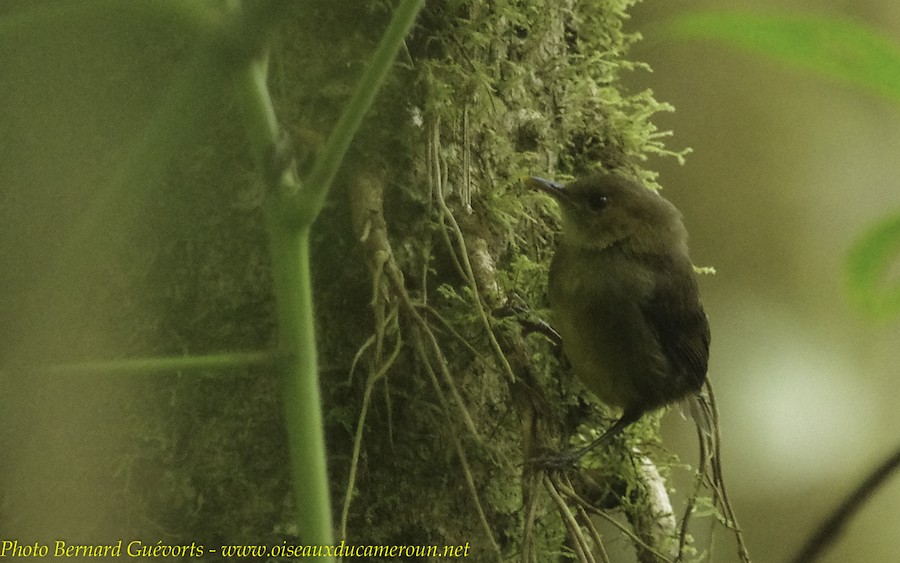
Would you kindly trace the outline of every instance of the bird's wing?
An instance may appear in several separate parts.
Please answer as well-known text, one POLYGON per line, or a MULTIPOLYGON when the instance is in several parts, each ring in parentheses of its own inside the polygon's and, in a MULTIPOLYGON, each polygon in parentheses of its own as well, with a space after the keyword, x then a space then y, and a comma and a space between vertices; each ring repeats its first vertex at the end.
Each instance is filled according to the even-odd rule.
POLYGON ((707 318, 699 300, 699 295, 692 270, 685 272, 677 272, 675 267, 669 276, 662 277, 663 281, 656 286, 651 297, 641 311, 649 325, 656 335, 662 351, 671 366, 678 374, 688 377, 699 389, 705 380, 707 371, 710 341, 710 332, 707 318), (678 274, 690 276, 688 283, 678 274))

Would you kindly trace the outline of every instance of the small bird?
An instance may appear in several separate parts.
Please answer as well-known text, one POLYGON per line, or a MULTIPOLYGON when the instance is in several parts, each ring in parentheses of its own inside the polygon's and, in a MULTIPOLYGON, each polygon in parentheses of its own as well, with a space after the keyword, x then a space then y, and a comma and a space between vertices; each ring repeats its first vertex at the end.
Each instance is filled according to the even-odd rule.
POLYGON ((607 405, 621 408, 623 414, 605 433, 574 455, 577 459, 591 449, 612 439, 645 413, 698 393, 706 379, 710 339, 709 324, 700 299, 692 262, 688 256, 687 235, 680 212, 658 193, 622 176, 600 172, 566 185, 535 177, 528 178, 525 183, 552 196, 560 204, 562 224, 560 241, 550 268, 548 291, 554 325, 561 337, 563 351, 582 383, 607 405))

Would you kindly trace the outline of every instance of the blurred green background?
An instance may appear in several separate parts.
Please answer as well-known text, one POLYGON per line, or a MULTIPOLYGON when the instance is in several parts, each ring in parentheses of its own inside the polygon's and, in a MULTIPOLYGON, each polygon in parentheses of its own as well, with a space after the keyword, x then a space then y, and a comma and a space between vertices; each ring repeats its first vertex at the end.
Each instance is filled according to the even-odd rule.
MULTIPOLYGON (((702 290, 713 333, 710 375, 717 390, 724 434, 726 474, 754 561, 784 561, 804 538, 855 485, 897 445, 900 422, 900 323, 869 321, 853 308, 844 282, 847 251, 868 226, 900 209, 900 106, 878 96, 762 56, 708 41, 670 41, 653 34, 669 18, 698 10, 736 10, 758 14, 827 16, 855 21, 900 44, 900 4, 890 1, 722 1, 651 0, 635 6, 630 28, 644 32, 645 41, 637 44, 631 57, 649 63, 654 73, 635 73, 632 85, 652 88, 658 99, 674 104, 676 112, 656 117, 661 129, 673 129, 672 149, 688 146, 694 150, 683 167, 667 158, 649 166, 660 171, 665 194, 683 211, 691 237, 692 256, 697 265, 714 265, 718 274, 702 278, 702 290)), ((893 478, 854 521, 823 561, 895 561, 900 553, 900 479, 893 478)), ((714 561, 729 561, 730 553, 720 548, 714 561)))

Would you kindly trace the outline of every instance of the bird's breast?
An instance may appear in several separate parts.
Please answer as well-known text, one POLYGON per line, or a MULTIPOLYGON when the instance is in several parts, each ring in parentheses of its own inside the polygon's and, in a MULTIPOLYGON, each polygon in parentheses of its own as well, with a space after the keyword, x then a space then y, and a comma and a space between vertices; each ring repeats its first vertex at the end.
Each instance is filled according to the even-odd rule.
POLYGON ((561 246, 551 266, 549 292, 554 323, 563 340, 563 350, 581 381, 605 403, 627 409, 642 401, 635 383, 664 369, 662 356, 656 338, 643 318, 639 305, 652 289, 650 279, 634 264, 624 266, 614 257, 603 256, 602 252, 580 256, 561 246))

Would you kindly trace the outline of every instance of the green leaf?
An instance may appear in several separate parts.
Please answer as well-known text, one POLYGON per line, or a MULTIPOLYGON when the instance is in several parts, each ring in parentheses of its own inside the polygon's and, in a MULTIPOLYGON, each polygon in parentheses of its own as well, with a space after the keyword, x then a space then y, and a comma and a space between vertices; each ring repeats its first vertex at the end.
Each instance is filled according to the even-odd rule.
POLYGON ((703 11, 680 16, 663 23, 662 35, 682 39, 710 39, 776 59, 868 90, 896 102, 900 102, 900 44, 870 29, 847 20, 806 15, 802 16, 768 15, 703 11))
POLYGON ((850 295, 861 310, 875 318, 884 319, 896 316, 900 310, 900 280, 889 278, 892 267, 900 256, 900 214, 896 214, 871 227, 855 244, 849 252, 847 270, 850 295))

